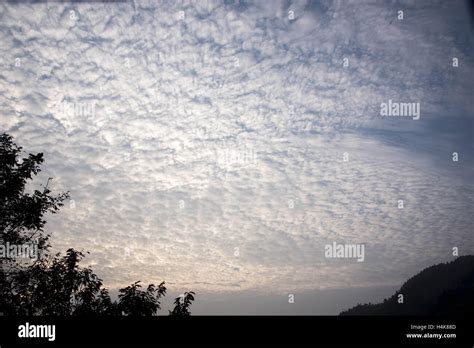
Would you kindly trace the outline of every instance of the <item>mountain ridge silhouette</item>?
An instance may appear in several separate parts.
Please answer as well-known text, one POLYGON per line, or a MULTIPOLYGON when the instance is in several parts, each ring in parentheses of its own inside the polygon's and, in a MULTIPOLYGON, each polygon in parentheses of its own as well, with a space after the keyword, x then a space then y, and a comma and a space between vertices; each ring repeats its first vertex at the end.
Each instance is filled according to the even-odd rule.
POLYGON ((406 281, 395 294, 380 303, 374 304, 370 303, 366 304, 358 304, 351 308, 341 312, 340 315, 431 315, 439 316, 458 315, 461 313, 474 315, 474 255, 458 256, 458 258, 450 262, 437 264, 426 268, 406 281), (403 294, 403 303, 399 303, 399 295, 403 294))

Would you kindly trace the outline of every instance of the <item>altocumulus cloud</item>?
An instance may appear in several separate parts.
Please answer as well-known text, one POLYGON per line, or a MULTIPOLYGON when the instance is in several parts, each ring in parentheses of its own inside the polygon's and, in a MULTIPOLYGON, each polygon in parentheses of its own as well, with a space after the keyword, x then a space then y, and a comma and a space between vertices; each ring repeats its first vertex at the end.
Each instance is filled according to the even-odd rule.
POLYGON ((373 2, 239 1, 213 2, 138 1, 114 4, 86 3, 2 4, 0 8, 1 93, 0 126, 28 151, 44 151, 46 160, 41 178, 54 177, 54 190, 69 190, 73 200, 47 224, 56 249, 71 247, 92 251, 88 260, 110 288, 118 287, 139 279, 147 282, 165 279, 176 289, 191 288, 200 292, 258 290, 284 293, 322 288, 394 285, 418 271, 422 266, 450 259, 452 246, 460 247, 460 254, 474 253, 473 216, 472 153, 473 116, 469 101, 473 86, 472 35, 463 2, 373 2), (421 103, 420 121, 379 117, 380 103, 390 100, 421 103), (365 244, 365 262, 325 259, 323 246, 332 242, 365 244), (459 152, 459 162, 451 161, 452 152, 459 152), (453 56, 459 59, 459 67, 452 67, 453 56), (404 20, 398 20, 398 10, 404 11, 404 20), (398 209, 398 200, 404 200, 404 209, 398 209))

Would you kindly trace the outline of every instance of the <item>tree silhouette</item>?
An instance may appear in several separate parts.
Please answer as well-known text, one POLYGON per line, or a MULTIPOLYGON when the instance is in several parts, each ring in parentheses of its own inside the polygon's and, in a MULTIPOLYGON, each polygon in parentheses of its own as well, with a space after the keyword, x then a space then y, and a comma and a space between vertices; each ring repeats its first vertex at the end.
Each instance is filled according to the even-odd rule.
POLYGON ((189 316, 190 314, 189 308, 194 300, 194 295, 196 294, 192 291, 188 292, 186 292, 182 295, 176 298, 174 302, 175 306, 173 310, 174 311, 170 311, 170 315, 175 316, 189 316))
MULTIPOLYGON (((10 135, 3 133, 0 137, 0 245, 4 251, 10 245, 22 245, 35 243, 38 253, 37 257, 33 263, 26 262, 16 255, 0 255, 0 309, 0 313, 7 315, 62 315, 149 316, 156 315, 160 307, 160 300, 166 293, 165 282, 160 283, 157 287, 152 283, 143 291, 139 281, 119 290, 118 302, 111 300, 108 290, 102 287, 103 283, 90 267, 82 267, 78 264, 85 257, 84 253, 70 248, 63 257, 60 253, 49 256, 49 236, 43 229, 46 222, 44 218, 45 213, 57 213, 65 200, 70 197, 68 193, 53 195, 48 187, 51 177, 42 190, 36 190, 31 194, 25 192, 26 184, 40 172, 40 166, 43 162, 43 153, 31 154, 21 159, 22 148, 17 146, 10 135)), ((178 315, 190 315, 189 308, 193 299, 194 291, 186 294, 185 302, 169 314, 178 315)))
POLYGON ((166 294, 166 288, 163 282, 157 286, 150 284, 146 290, 146 291, 140 290, 141 286, 139 280, 133 284, 123 289, 120 289, 118 308, 119 312, 123 315, 136 316, 150 316, 156 314, 157 310, 160 309, 160 298, 166 294))
MULTIPOLYGON (((47 241, 49 236, 44 234, 43 228, 46 222, 43 217, 46 212, 57 213, 63 201, 69 197, 68 192, 56 196, 52 195, 48 187, 49 181, 42 191, 35 190, 33 194, 25 193, 25 187, 28 181, 40 172, 40 166, 43 162, 43 154, 31 154, 20 160, 19 156, 22 148, 13 143, 12 137, 6 134, 1 134, 0 140, 0 242, 5 243, 19 244, 30 242, 35 238, 40 249, 44 251, 48 248, 47 241)), ((2 263, 13 261, 8 259, 1 259, 2 263)))

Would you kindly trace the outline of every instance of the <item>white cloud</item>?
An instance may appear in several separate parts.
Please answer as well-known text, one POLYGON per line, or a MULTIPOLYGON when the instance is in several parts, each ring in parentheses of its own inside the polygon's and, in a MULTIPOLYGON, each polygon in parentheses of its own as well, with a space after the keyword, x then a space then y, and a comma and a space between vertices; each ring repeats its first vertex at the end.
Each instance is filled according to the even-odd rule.
POLYGON ((380 4, 325 3, 318 8, 302 1, 289 5, 265 1, 237 6, 211 2, 187 3, 182 6, 170 3, 2 5, 0 93, 2 97, 0 127, 15 135, 17 142, 29 151, 43 151, 46 155, 43 177, 54 176, 56 190, 70 190, 76 208, 65 207, 59 216, 51 217, 48 227, 57 248, 77 247, 92 251, 89 260, 109 287, 122 286, 138 279, 145 281, 168 280, 173 287, 210 291, 306 289, 394 284, 426 265, 449 258, 451 246, 461 246, 462 253, 474 252, 470 213, 473 203, 472 184, 457 172, 472 170, 472 160, 453 168, 450 158, 453 144, 448 133, 435 148, 446 146, 446 153, 430 154, 431 142, 441 134, 431 125, 442 122, 446 108, 472 120, 468 107, 472 58, 462 51, 446 25, 436 30, 449 32, 445 39, 430 33, 441 19, 433 22, 428 15, 440 16, 436 8, 407 9, 405 22, 397 22, 395 8, 380 4), (422 102, 422 119, 417 123, 378 118, 379 103, 388 99, 422 102), (323 259, 325 242, 366 243, 365 263, 323 259), (58 102, 95 107, 93 116, 76 110, 70 115, 57 109, 58 102), (449 64, 451 51, 461 57, 463 73, 453 72, 449 64), (295 22, 288 21, 288 9, 295 11, 295 22), (395 204, 402 198, 407 206, 400 211, 395 204), (343 57, 349 57, 350 67, 342 67, 343 57), (75 11, 78 20, 71 20, 69 11, 75 11), (349 153, 349 162, 343 162, 343 152, 349 153), (16 57, 21 57, 21 67, 15 67, 16 57), (177 19, 180 10, 185 12, 184 20, 177 19))

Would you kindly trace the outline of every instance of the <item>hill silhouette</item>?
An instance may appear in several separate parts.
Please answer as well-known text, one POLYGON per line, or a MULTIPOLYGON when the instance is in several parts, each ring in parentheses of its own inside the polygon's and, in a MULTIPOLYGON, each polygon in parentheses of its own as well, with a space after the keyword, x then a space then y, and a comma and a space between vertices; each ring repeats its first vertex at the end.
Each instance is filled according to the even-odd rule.
POLYGON ((462 256, 451 262, 434 265, 425 269, 405 282, 399 290, 389 298, 378 304, 361 304, 340 313, 340 315, 436 315, 440 316, 449 315, 457 315, 462 312, 465 316, 474 314, 474 255, 462 256), (399 303, 399 294, 403 295, 403 303, 399 303))

